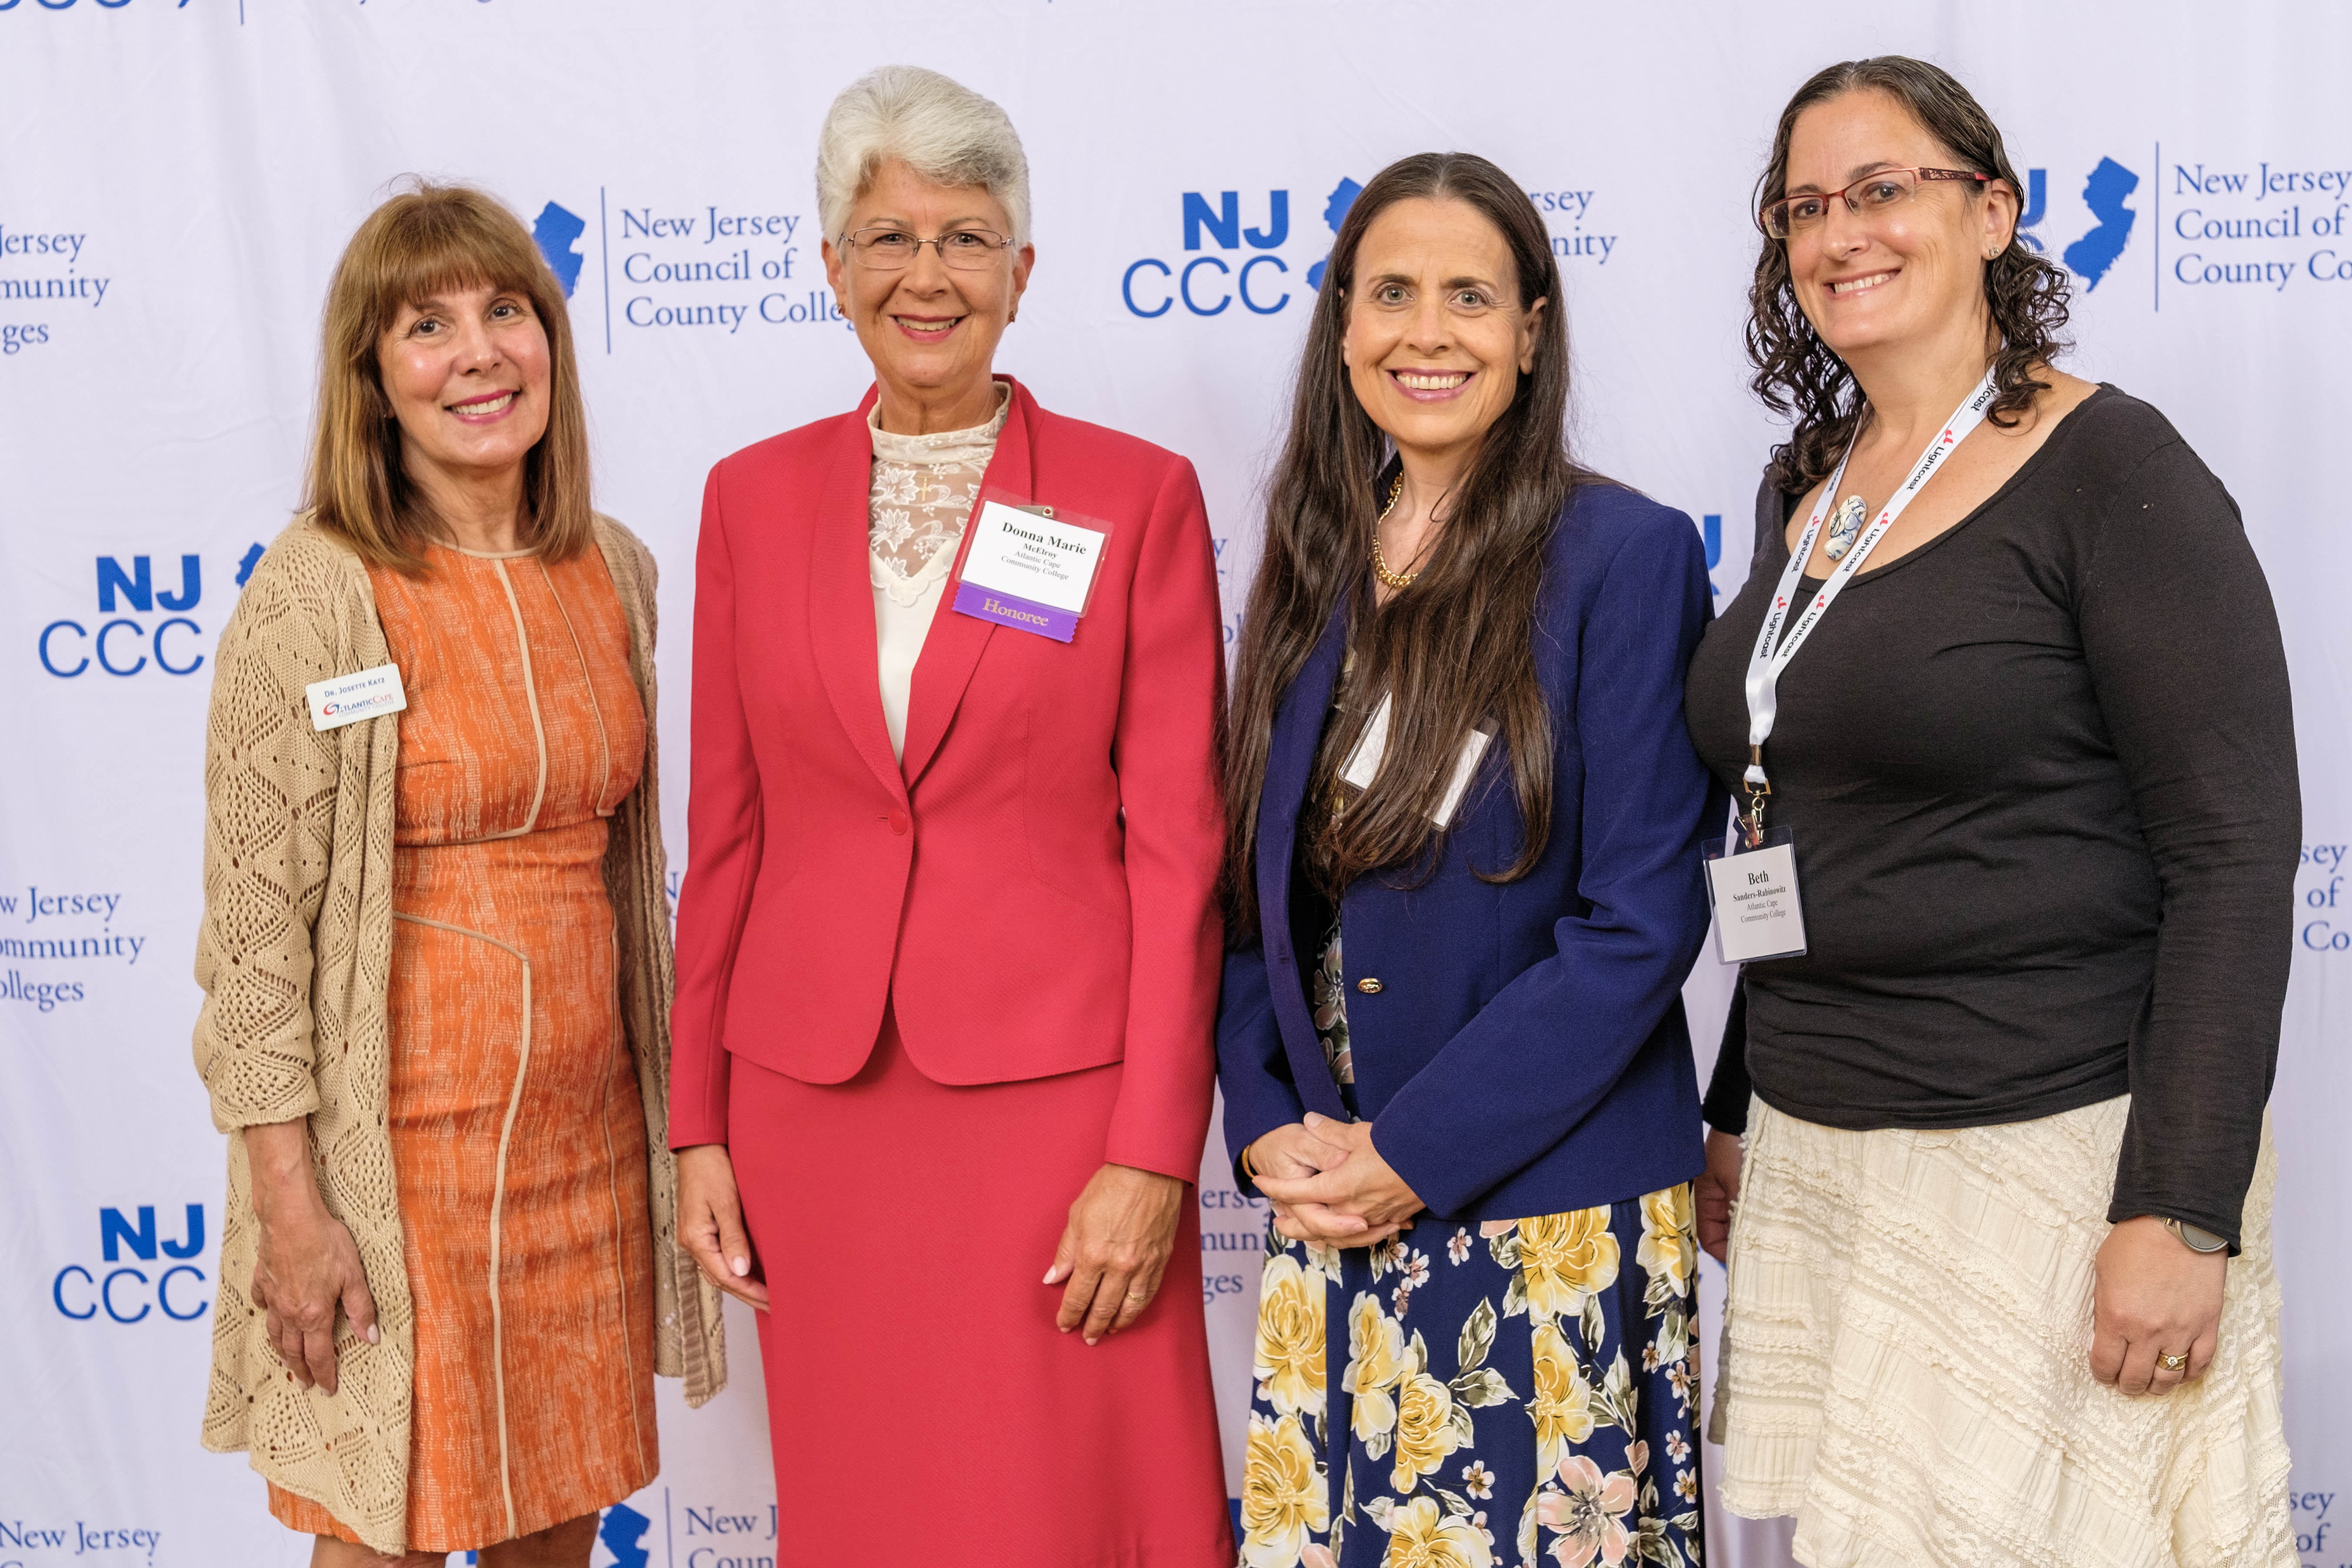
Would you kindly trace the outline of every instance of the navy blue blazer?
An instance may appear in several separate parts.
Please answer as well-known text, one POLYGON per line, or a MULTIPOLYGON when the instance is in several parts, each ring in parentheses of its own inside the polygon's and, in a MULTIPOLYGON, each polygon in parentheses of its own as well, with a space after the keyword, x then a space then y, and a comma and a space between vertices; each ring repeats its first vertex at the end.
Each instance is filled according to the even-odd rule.
MULTIPOLYGON (((1555 726, 1554 821, 1544 854, 1526 878, 1496 885, 1476 879, 1516 858, 1523 828, 1504 746, 1491 745, 1428 881, 1408 890, 1378 872, 1359 879, 1341 898, 1348 1014, 1358 1105, 1381 1153, 1437 1215, 1449 1220, 1524 1218, 1634 1198, 1692 1178, 1704 1167, 1699 1098, 1680 991, 1709 924, 1702 872, 1703 825, 1724 821, 1723 797, 1695 753, 1683 720, 1683 676, 1712 610, 1702 542, 1689 517, 1610 483, 1579 485, 1557 528, 1537 609, 1536 668, 1555 726)), ((1255 869, 1261 936, 1225 959, 1216 1044, 1232 1155, 1310 1110, 1348 1119, 1315 1033, 1290 937, 1291 867, 1304 795, 1345 649, 1352 595, 1341 605, 1277 710, 1260 808, 1255 869)))

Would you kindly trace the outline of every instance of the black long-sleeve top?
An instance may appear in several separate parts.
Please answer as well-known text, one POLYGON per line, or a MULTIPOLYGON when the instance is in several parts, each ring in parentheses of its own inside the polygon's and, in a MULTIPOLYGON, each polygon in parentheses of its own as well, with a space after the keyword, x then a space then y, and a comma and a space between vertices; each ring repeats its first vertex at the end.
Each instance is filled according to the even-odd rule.
MULTIPOLYGON (((1743 1130, 1748 1085, 1777 1110, 1840 1129, 1973 1127, 2036 1119, 2129 1092, 2133 1099, 2109 1217, 2170 1216, 2237 1240, 2273 1070, 2289 962, 2300 805, 2286 662, 2270 593, 2233 500, 2160 413, 2105 384, 2063 421, 2010 482, 1958 524, 1922 547, 1854 578, 1780 677, 1777 724, 1764 752, 1772 786, 1768 822, 1793 828, 1809 952, 1748 965, 1706 1109, 1717 1128, 1743 1130)), ((1758 549, 1747 584, 1708 630, 1687 677, 1686 716, 1701 757, 1732 788, 1748 760, 1743 679, 1767 601, 1790 557, 1784 531, 1794 502, 1768 481, 1758 497, 1758 549)))

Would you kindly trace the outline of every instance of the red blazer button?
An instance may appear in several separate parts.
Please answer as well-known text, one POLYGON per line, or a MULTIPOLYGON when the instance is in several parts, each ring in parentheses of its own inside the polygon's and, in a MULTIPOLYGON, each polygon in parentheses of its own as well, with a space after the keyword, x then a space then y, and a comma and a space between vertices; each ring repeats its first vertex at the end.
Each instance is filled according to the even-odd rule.
POLYGON ((903 836, 908 833, 910 826, 908 816, 902 811, 895 809, 889 814, 888 820, 890 828, 894 835, 903 836))

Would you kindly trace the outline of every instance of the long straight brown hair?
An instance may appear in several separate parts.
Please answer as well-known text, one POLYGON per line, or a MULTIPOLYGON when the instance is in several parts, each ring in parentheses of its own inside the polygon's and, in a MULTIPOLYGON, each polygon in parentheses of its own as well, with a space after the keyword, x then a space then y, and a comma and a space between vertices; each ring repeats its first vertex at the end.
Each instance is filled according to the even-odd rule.
POLYGON ((587 426, 564 294, 531 237, 512 213, 485 193, 466 186, 421 182, 384 202, 362 223, 336 268, 326 301, 316 434, 303 504, 317 524, 344 537, 368 562, 410 573, 423 570, 422 542, 438 533, 428 505, 402 468, 400 427, 383 385, 377 346, 402 310, 448 290, 486 287, 524 295, 546 334, 551 357, 548 428, 525 458, 523 542, 552 559, 568 559, 593 542, 587 426))
POLYGON ((1547 551, 1579 471, 1565 448, 1570 363, 1560 281, 1545 226, 1524 190, 1489 160, 1457 153, 1419 154, 1392 163, 1362 189, 1339 226, 1297 370, 1289 433, 1268 492, 1265 545, 1246 605, 1224 745, 1230 821, 1223 876, 1230 940, 1244 942, 1259 929, 1255 875, 1257 818, 1276 714, 1345 594, 1357 595, 1345 710, 1318 752, 1311 798, 1324 798, 1383 692, 1392 699, 1385 755, 1372 789, 1330 823, 1308 848, 1315 879, 1334 895, 1360 875, 1382 867, 1425 878, 1443 834, 1433 821, 1469 731, 1492 720, 1511 763, 1525 837, 1510 865, 1476 873, 1491 882, 1523 877, 1543 853, 1551 823, 1553 750, 1548 709, 1537 678, 1532 637, 1547 551), (1413 198, 1464 201, 1486 216, 1506 240, 1517 271, 1519 308, 1550 301, 1534 333, 1533 366, 1469 463, 1442 531, 1412 587, 1376 607, 1369 563, 1390 443, 1359 403, 1341 356, 1357 256, 1368 226, 1391 205, 1413 198))

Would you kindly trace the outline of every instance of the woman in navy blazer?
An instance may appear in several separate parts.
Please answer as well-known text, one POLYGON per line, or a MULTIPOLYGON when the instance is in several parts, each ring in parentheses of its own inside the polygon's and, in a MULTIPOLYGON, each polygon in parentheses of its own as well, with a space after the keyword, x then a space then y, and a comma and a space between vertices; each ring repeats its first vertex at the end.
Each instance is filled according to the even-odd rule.
POLYGON ((1700 1560, 1690 1180, 1704 1167, 1698 1099, 1679 989, 1705 935, 1701 824, 1722 811, 1679 717, 1684 670, 1710 611, 1702 550, 1689 518, 1572 467, 1563 447, 1568 348, 1547 232, 1518 184, 1481 158, 1428 153, 1393 165, 1363 190, 1340 228, 1313 321, 1244 637, 1229 730, 1228 952, 1217 1036, 1227 1135, 1239 1178, 1272 1200, 1241 1518, 1249 1568, 1413 1562, 1700 1560))

